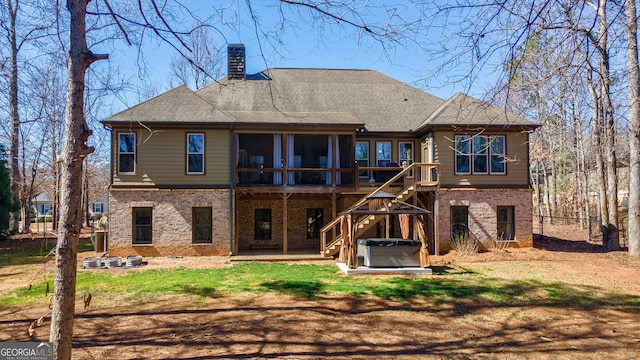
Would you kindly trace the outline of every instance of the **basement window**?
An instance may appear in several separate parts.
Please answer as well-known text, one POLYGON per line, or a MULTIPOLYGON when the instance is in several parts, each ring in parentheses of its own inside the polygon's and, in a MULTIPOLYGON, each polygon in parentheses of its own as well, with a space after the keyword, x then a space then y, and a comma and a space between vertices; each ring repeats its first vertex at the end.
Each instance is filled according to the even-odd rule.
POLYGON ((497 233, 499 241, 511 241, 515 240, 515 212, 513 206, 497 206, 497 233))
POLYGON ((307 211, 307 239, 320 239, 320 229, 324 226, 323 217, 323 208, 308 208, 307 211))
POLYGON ((255 240, 272 240, 272 235, 271 231, 272 227, 271 218, 271 209, 255 209, 255 228, 255 240))
POLYGON ((135 245, 145 245, 152 244, 152 208, 133 208, 133 236, 132 243, 135 245))
POLYGON ((195 244, 208 244, 212 243, 212 207, 193 207, 192 210, 192 227, 193 231, 192 238, 192 242, 195 244))

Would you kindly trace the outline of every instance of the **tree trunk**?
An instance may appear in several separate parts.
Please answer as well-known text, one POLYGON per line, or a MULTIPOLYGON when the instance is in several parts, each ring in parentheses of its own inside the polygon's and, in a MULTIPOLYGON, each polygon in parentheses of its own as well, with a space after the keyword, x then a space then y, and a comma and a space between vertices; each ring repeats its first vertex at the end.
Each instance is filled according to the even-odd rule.
POLYGON ((629 86, 629 101, 630 105, 629 114, 629 132, 630 168, 628 226, 627 236, 628 238, 629 254, 636 257, 640 255, 640 98, 640 73, 638 55, 637 30, 637 12, 636 5, 634 0, 625 1, 627 45, 627 58, 629 86))
POLYGON ((543 161, 542 165, 544 173, 543 184, 544 182, 543 193, 544 201, 547 220, 548 224, 553 224, 553 217, 550 205, 550 181, 551 183, 549 172, 546 161, 543 161))
POLYGON ((549 190, 548 196, 549 198, 549 202, 551 217, 558 217, 559 213, 558 209, 557 192, 557 185, 556 187, 558 176, 558 170, 556 164, 555 157, 552 155, 550 163, 551 167, 548 184, 549 190))
POLYGON ((88 178, 87 169, 83 169, 83 182, 82 207, 82 211, 84 219, 86 226, 90 226, 89 211, 89 185, 88 178))
MULTIPOLYGON (((22 171, 18 173, 19 177, 18 179, 19 183, 19 203, 21 211, 21 215, 22 219, 20 227, 24 233, 28 233, 30 226, 30 216, 31 210, 28 206, 29 193, 27 184, 27 180, 26 176, 27 172, 26 166, 27 162, 26 155, 25 142, 23 141, 22 151, 21 155, 22 159, 22 171)), ((36 216, 38 215, 36 212, 36 216)))
POLYGON ((539 161, 535 161, 535 172, 536 170, 535 177, 535 185, 534 189, 536 200, 536 204, 537 214, 539 217, 542 216, 541 206, 541 202, 540 181, 540 165, 539 161))
POLYGON ((617 167, 615 151, 615 137, 616 133, 613 115, 613 108, 610 96, 610 62, 608 50, 608 25, 606 16, 607 10, 606 5, 608 0, 599 0, 598 10, 599 36, 598 42, 600 83, 602 104, 602 112, 604 128, 604 145, 605 161, 607 177, 607 199, 606 197, 608 211, 607 216, 608 238, 608 242, 603 243, 605 251, 620 250, 619 237, 619 230, 617 198, 617 167))
POLYGON ((602 135, 602 130, 598 118, 594 118, 594 122, 597 122, 598 129, 593 134, 594 140, 595 138, 594 150, 596 154, 596 179, 598 190, 598 198, 600 226, 602 237, 603 246, 610 242, 609 241, 608 214, 607 189, 606 173, 604 163, 600 138, 602 135))
POLYGON ((92 152, 93 148, 87 146, 86 141, 91 134, 84 117, 84 98, 85 72, 91 63, 106 56, 99 57, 91 53, 86 44, 86 8, 89 0, 67 0, 67 9, 70 14, 69 52, 67 61, 68 73, 65 112, 65 137, 60 159, 61 168, 60 195, 60 220, 58 230, 54 284, 54 292, 50 338, 53 343, 55 359, 71 359, 71 352, 75 306, 77 244, 81 227, 82 164, 85 157, 92 152))
POLYGON ((8 26, 10 49, 10 74, 9 97, 9 109, 11 121, 11 140, 10 153, 11 175, 11 190, 13 201, 12 210, 12 215, 10 219, 10 230, 15 233, 19 231, 20 211, 17 207, 20 202, 20 182, 19 157, 19 145, 20 125, 18 92, 18 67, 17 63, 18 49, 16 33, 16 21, 18 8, 17 4, 13 4, 12 0, 6 0, 9 22, 8 26))
POLYGON ((584 178, 584 165, 582 152, 583 148, 581 133, 581 127, 578 119, 573 113, 573 128, 575 139, 576 154, 575 161, 576 174, 575 175, 576 188, 575 195, 577 209, 576 210, 580 228, 585 229, 584 202, 584 196, 583 198, 585 182, 583 182, 584 178))
POLYGON ((599 226, 602 236, 603 247, 608 241, 608 217, 607 198, 606 175, 602 150, 602 139, 603 135, 602 122, 602 105, 601 100, 597 93, 592 77, 593 69, 589 64, 588 81, 588 89, 593 99, 592 134, 591 133, 592 142, 591 146, 595 155, 595 176, 596 186, 598 190, 598 215, 599 226))
POLYGON ((57 230, 58 226, 57 226, 59 218, 59 202, 58 198, 59 194, 59 167, 57 149, 57 140, 55 126, 51 126, 52 130, 52 135, 51 133, 52 141, 52 165, 51 163, 52 171, 53 188, 52 209, 52 230, 57 230))

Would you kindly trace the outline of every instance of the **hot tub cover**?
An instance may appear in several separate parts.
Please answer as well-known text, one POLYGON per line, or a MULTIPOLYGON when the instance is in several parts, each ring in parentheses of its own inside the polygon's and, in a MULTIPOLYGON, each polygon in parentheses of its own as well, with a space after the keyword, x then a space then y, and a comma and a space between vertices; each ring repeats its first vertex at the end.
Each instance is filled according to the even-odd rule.
POLYGON ((371 238, 367 239, 358 239, 357 242, 358 245, 361 245, 373 247, 378 246, 382 247, 387 246, 421 246, 421 242, 419 240, 415 240, 396 238, 371 238))

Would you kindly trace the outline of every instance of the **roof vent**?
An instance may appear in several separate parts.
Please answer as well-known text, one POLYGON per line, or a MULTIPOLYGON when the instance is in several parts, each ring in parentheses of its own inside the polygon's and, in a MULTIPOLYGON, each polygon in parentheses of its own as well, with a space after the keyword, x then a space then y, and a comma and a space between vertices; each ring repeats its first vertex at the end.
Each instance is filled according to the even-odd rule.
POLYGON ((228 73, 227 78, 230 80, 244 80, 246 75, 245 58, 245 48, 243 44, 228 44, 228 73))

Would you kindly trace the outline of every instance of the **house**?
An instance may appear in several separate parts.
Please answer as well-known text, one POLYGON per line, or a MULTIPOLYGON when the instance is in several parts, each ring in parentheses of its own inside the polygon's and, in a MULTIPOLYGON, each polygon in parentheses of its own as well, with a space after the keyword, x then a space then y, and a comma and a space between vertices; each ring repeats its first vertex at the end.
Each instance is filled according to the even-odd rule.
POLYGON ((34 212, 36 216, 50 215, 53 208, 52 201, 46 193, 41 193, 32 199, 32 205, 34 212))
MULTIPOLYGON (((532 202, 528 171, 528 138, 536 124, 460 93, 446 101, 373 70, 301 69, 271 68, 254 75, 245 73, 244 46, 230 44, 228 76, 194 92, 182 85, 103 120, 104 125, 111 130, 111 182, 109 190, 109 249, 112 254, 154 256, 179 255, 236 255, 245 252, 270 252, 319 251, 328 257, 337 254, 343 243, 339 225, 347 210, 361 205, 367 196, 380 190, 431 212, 422 220, 432 253, 447 251, 452 234, 469 236, 489 248, 500 238, 516 246, 532 246, 532 202)), ((387 216, 374 216, 357 222, 356 237, 401 237, 398 221, 387 216)), ((417 236, 414 227, 409 236, 417 236)))
POLYGON ((89 211, 90 215, 95 216, 101 216, 106 213, 108 212, 108 200, 109 199, 100 197, 95 199, 90 203, 89 207, 89 211))

